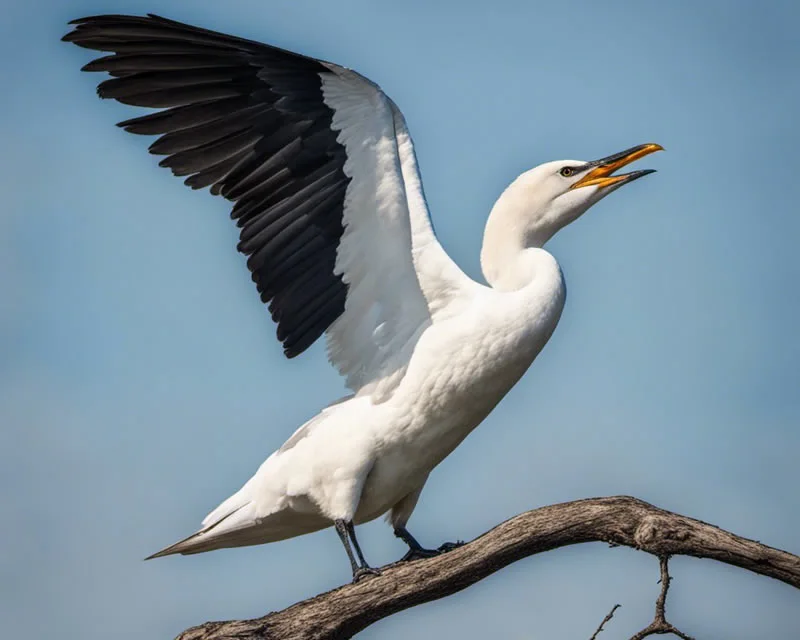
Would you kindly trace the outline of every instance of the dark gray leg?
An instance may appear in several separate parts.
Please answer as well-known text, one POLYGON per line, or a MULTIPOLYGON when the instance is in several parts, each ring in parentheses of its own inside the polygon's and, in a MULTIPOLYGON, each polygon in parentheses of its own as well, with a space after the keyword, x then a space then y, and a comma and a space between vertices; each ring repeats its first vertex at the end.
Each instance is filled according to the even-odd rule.
POLYGON ((360 567, 364 568, 364 567, 368 568, 369 566, 364 557, 361 549, 356 537, 355 532, 354 526, 351 520, 345 523, 346 529, 356 553, 360 563, 360 567))
POLYGON ((380 575, 380 572, 368 566, 356 538, 352 521, 334 520, 334 526, 344 546, 351 564, 353 578, 353 582, 356 582, 366 575, 380 575), (356 562, 350 543, 351 539, 356 551, 360 564, 356 562))
POLYGON ((418 559, 434 557, 463 545, 464 541, 459 541, 455 543, 449 542, 444 543, 437 549, 425 549, 419 543, 405 527, 399 527, 394 529, 395 535, 402 540, 409 546, 409 550, 400 561, 409 561, 418 559))
POLYGON ((354 579, 359 568, 352 551, 349 540, 348 540, 346 524, 343 520, 334 520, 334 526, 347 553, 351 566, 354 579))

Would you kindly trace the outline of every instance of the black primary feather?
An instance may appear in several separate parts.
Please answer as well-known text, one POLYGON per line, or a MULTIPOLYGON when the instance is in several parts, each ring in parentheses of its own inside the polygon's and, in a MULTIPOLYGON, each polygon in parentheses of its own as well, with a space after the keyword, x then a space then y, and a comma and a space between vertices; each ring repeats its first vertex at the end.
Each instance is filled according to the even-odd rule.
POLYGON ((184 183, 195 189, 207 187, 234 203, 231 215, 241 228, 239 245, 263 302, 268 304, 287 357, 294 357, 312 345, 343 312, 347 290, 340 276, 334 274, 337 247, 343 231, 344 198, 349 179, 344 174, 345 151, 331 127, 333 113, 323 101, 320 73, 332 73, 323 62, 261 43, 191 26, 150 14, 144 17, 113 15, 82 18, 69 23, 75 26, 62 40, 109 54, 87 63, 82 70, 108 73, 113 77, 99 84, 98 95, 130 105, 162 109, 118 124, 130 133, 160 136, 150 147, 151 153, 166 156, 159 164, 186 178, 184 183))

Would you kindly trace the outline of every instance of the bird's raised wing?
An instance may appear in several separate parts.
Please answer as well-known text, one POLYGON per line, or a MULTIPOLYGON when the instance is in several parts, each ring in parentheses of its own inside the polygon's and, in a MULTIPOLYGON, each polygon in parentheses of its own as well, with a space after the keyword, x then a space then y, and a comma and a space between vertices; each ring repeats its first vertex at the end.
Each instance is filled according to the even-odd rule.
POLYGON ((64 39, 86 48, 113 53, 88 63, 83 70, 108 72, 114 77, 99 84, 98 95, 124 103, 163 110, 119 123, 129 132, 160 135, 149 150, 166 157, 160 161, 193 188, 207 187, 235 203, 231 214, 241 229, 239 246, 262 298, 269 308, 287 357, 297 356, 327 331, 329 357, 353 389, 385 397, 400 381, 417 338, 454 296, 469 287, 471 282, 446 254, 433 234, 413 148, 402 114, 378 86, 351 70, 265 45, 149 15, 144 17, 110 15, 78 19, 64 39))

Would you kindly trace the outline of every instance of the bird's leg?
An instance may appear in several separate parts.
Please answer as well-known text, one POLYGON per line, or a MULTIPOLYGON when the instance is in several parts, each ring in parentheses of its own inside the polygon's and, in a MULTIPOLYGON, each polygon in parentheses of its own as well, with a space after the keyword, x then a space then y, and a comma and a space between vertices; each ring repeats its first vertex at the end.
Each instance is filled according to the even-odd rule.
POLYGON ((346 523, 342 520, 334 520, 334 526, 344 546, 351 564, 351 568, 354 578, 354 579, 359 568, 352 551, 347 534, 346 523))
POLYGON ((459 541, 455 543, 449 542, 444 543, 437 549, 424 549, 408 530, 404 527, 396 527, 394 530, 395 535, 406 543, 409 547, 409 551, 401 559, 401 561, 409 561, 418 559, 434 557, 463 545, 464 541, 459 541))
POLYGON ((353 582, 357 582, 363 577, 367 575, 379 575, 378 571, 368 566, 364 558, 356 538, 354 528, 352 521, 334 520, 334 526, 344 546, 351 564, 353 578, 353 582), (350 540, 352 541, 361 564, 357 563, 351 547, 350 540))
POLYGON ((360 563, 358 575, 353 578, 357 580, 367 575, 380 575, 380 571, 369 566, 365 559, 357 539, 353 522, 348 520, 345 524, 347 531, 360 563))
POLYGON ((398 527, 393 530, 395 535, 408 545, 410 551, 419 551, 435 555, 436 552, 432 550, 425 550, 420 544, 405 527, 398 527))
POLYGON ((345 524, 346 530, 358 557, 359 562, 361 567, 367 567, 368 565, 365 559, 361 550, 355 534, 355 530, 352 521, 347 521, 345 524))

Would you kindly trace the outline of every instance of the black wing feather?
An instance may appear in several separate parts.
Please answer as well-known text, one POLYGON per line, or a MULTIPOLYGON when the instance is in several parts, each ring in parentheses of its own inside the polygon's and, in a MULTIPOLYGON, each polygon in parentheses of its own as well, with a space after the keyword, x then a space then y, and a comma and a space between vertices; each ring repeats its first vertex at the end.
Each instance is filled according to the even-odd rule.
POLYGON ((186 178, 185 183, 195 189, 207 187, 234 203, 231 215, 241 229, 238 249, 248 258, 247 264, 259 292, 278 325, 277 332, 287 357, 294 357, 313 344, 344 310, 347 287, 334 272, 337 246, 343 231, 344 196, 349 179, 343 174, 345 152, 331 127, 333 114, 322 99, 320 73, 332 72, 322 62, 257 42, 187 25, 150 14, 144 17, 113 15, 84 18, 70 22, 75 28, 62 39, 82 47, 111 53, 87 63, 82 70, 108 73, 113 77, 98 84, 98 95, 132 105, 163 110, 118 123, 130 133, 161 136, 149 147, 152 153, 166 156, 159 164, 186 178))

